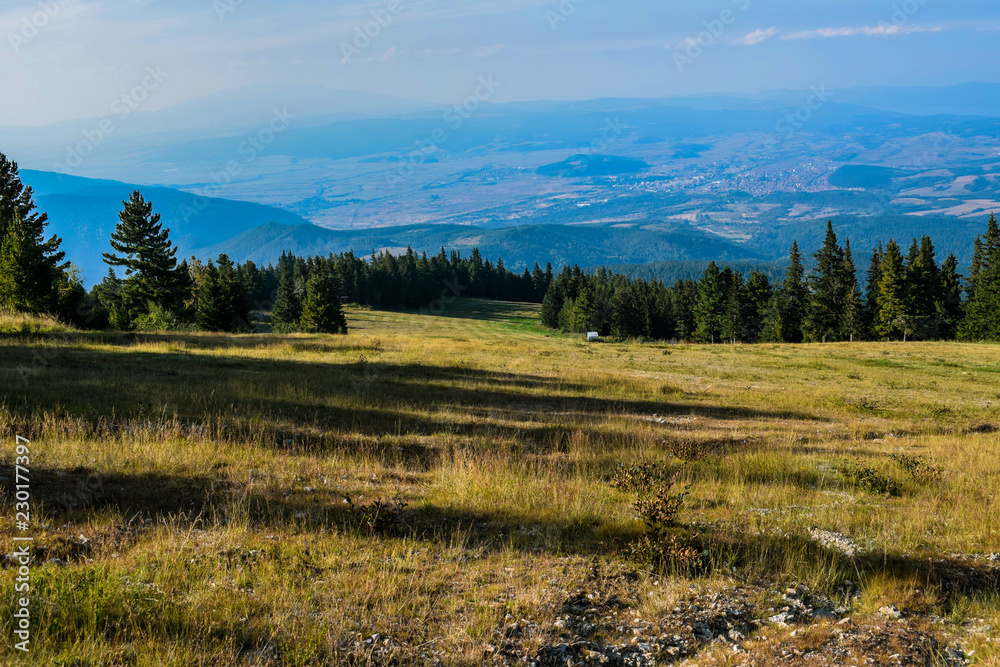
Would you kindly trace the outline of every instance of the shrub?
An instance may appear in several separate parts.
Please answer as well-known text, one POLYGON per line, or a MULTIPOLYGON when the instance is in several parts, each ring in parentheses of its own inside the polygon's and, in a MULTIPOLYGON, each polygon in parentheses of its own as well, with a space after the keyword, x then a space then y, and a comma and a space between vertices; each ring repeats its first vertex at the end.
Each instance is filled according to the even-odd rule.
POLYGON ((918 455, 914 456, 902 454, 895 454, 890 457, 905 471, 908 472, 913 480, 917 483, 923 485, 928 485, 940 483, 943 477, 943 470, 938 466, 929 464, 923 456, 918 455))
POLYGON ((625 547, 625 554, 646 565, 658 568, 670 566, 686 571, 701 565, 701 552, 689 544, 687 540, 677 534, 677 529, 681 527, 676 519, 690 487, 686 487, 679 493, 674 489, 681 469, 671 472, 664 464, 647 464, 628 467, 620 466, 611 482, 613 487, 638 495, 633 506, 644 523, 648 532, 625 547))
POLYGON ((897 480, 858 460, 843 463, 837 468, 846 481, 855 486, 876 494, 890 496, 899 496, 902 492, 902 486, 897 480))
POLYGON ((133 321, 132 328, 138 331, 173 331, 190 329, 190 327, 181 322, 174 313, 156 304, 150 304, 148 312, 140 315, 133 321))
POLYGON ((673 456, 684 461, 695 461, 710 456, 724 455, 732 447, 740 442, 732 439, 728 440, 718 439, 714 440, 668 439, 663 442, 666 449, 673 456))
POLYGON ((356 506, 345 496, 351 506, 352 522, 357 527, 368 534, 379 535, 399 534, 406 525, 403 513, 408 504, 398 499, 387 500, 377 499, 368 504, 356 506))

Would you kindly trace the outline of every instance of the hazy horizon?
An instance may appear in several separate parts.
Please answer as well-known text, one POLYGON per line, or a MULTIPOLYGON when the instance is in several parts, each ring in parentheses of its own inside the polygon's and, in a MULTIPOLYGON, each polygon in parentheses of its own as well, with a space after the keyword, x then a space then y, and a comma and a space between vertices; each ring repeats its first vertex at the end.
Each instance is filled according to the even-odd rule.
POLYGON ((999 55, 1000 8, 984 2, 930 3, 925 0, 876 3, 853 1, 789 7, 772 0, 719 0, 694 6, 666 6, 646 0, 624 7, 597 0, 473 2, 382 0, 378 2, 259 4, 238 0, 189 0, 163 5, 147 0, 15 0, 0 12, 0 84, 17 103, 0 106, 0 125, 31 126, 106 115, 114 102, 148 80, 150 70, 162 73, 159 82, 136 104, 137 110, 156 111, 219 92, 254 85, 271 86, 308 84, 444 104, 461 101, 483 75, 503 82, 492 101, 581 100, 608 97, 651 98, 719 93, 752 93, 777 89, 844 88, 859 86, 945 86, 971 82, 1000 83, 993 64, 999 55))

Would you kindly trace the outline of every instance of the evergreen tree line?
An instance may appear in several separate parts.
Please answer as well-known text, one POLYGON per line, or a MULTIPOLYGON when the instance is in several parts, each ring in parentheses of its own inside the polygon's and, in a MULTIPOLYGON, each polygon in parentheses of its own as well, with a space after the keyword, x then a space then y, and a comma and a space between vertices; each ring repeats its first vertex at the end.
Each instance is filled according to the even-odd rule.
POLYGON ((329 333, 347 333, 342 301, 378 307, 422 308, 440 300, 447 302, 462 295, 501 300, 540 301, 552 277, 551 267, 516 274, 506 269, 500 259, 494 264, 474 249, 467 260, 457 252, 419 255, 411 249, 397 257, 386 251, 363 259, 350 252, 303 258, 284 252, 275 266, 258 267, 252 260, 236 266, 225 254, 205 263, 194 258, 177 263, 176 250, 159 218, 139 192, 133 192, 119 216, 119 222, 110 240, 114 252, 103 255, 109 269, 106 278, 90 292, 94 310, 104 317, 95 324, 119 328, 171 328, 190 321, 202 329, 216 331, 253 331, 253 311, 270 311, 272 328, 279 331, 298 330, 329 333), (123 269, 123 278, 115 269, 123 269))
MULTIPOLYGON (((482 257, 477 247, 465 258, 455 249, 449 253, 443 248, 432 257, 408 247, 406 252, 397 256, 388 252, 374 253, 365 259, 350 252, 329 256, 324 259, 341 287, 341 294, 351 303, 376 307, 420 309, 442 299, 449 301, 460 296, 506 301, 539 303, 544 297, 553 278, 553 269, 549 263, 544 270, 536 263, 532 271, 526 269, 520 274, 507 270, 501 258, 494 263, 482 257)), ((300 285, 304 279, 301 273, 302 260, 285 253, 270 274, 272 278, 284 276, 300 285)))
POLYGON ((849 240, 841 247, 830 221, 822 247, 815 254, 815 269, 807 276, 797 242, 792 244, 784 277, 774 281, 758 269, 747 275, 710 263, 699 280, 679 280, 669 287, 660 281, 629 278, 602 268, 593 273, 567 267, 555 278, 543 300, 541 317, 544 325, 569 332, 596 331, 606 336, 663 340, 681 339, 707 343, 806 342, 931 339, 1000 340, 1000 228, 992 215, 985 234, 977 238, 968 280, 958 274, 958 263, 953 253, 939 265, 931 238, 914 239, 905 257, 895 239, 880 245, 873 252, 862 289, 849 240))

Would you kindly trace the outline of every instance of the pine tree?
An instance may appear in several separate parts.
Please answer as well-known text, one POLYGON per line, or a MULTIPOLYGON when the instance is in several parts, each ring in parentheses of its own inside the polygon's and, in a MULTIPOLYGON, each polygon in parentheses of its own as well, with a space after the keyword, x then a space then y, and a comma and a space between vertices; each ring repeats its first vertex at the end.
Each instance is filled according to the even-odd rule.
POLYGON ((228 330, 227 299, 221 288, 219 271, 210 259, 202 268, 198 289, 196 321, 200 328, 207 331, 223 331, 228 330))
POLYGON ((726 310, 727 294, 725 281, 714 260, 706 269, 698 286, 698 293, 697 300, 694 305, 695 327, 694 336, 697 341, 714 343, 722 337, 726 310))
MULTIPOLYGON (((29 240, 25 238, 22 220, 19 213, 15 211, 13 220, 4 226, 3 240, 0 244, 0 308, 16 312, 36 312, 43 309, 38 308, 39 300, 36 294, 36 285, 32 275, 22 269, 26 262, 27 247, 29 240)), ((41 298, 43 302, 51 302, 51 296, 41 298)))
POLYGON ((735 272, 732 276, 726 298, 724 322, 722 329, 722 336, 734 344, 741 342, 748 342, 750 335, 751 303, 741 272, 735 272))
POLYGON ((680 280, 670 291, 670 308, 674 321, 675 335, 682 340, 693 340, 696 328, 696 321, 694 312, 698 297, 698 283, 692 280, 680 280))
POLYGON ((823 342, 839 340, 843 329, 843 318, 846 307, 846 285, 844 279, 844 251, 839 245, 833 229, 832 221, 828 221, 826 237, 820 250, 815 253, 816 267, 809 281, 809 296, 803 326, 805 337, 810 341, 823 342))
POLYGON ((274 323, 289 325, 298 324, 302 313, 302 305, 296 285, 294 263, 286 262, 279 266, 280 276, 276 299, 271 318, 274 323))
POLYGON ((867 274, 867 282, 864 309, 866 336, 877 337, 876 329, 879 318, 878 298, 882 274, 881 264, 884 257, 884 249, 881 241, 873 252, 867 274))
POLYGON ((611 300, 610 327, 611 335, 622 340, 643 335, 645 323, 640 307, 639 298, 630 282, 625 281, 615 289, 611 300))
POLYGON ((764 322, 767 318, 768 310, 773 294, 773 289, 767 274, 755 268, 751 273, 746 285, 747 298, 749 303, 747 315, 748 342, 756 342, 760 340, 764 322))
POLYGON ((844 304, 842 331, 842 336, 853 342, 856 337, 862 337, 865 328, 864 315, 864 306, 857 278, 856 270, 849 240, 845 241, 842 282, 845 295, 844 304))
POLYGON ((912 325, 908 300, 909 294, 906 278, 905 264, 899 247, 895 240, 890 240, 885 249, 885 254, 881 264, 882 276, 879 283, 878 306, 879 313, 876 328, 878 335, 884 339, 891 340, 895 337, 902 337, 904 342, 911 330, 912 325))
POLYGON ((567 300, 560 318, 562 329, 576 333, 583 333, 597 328, 596 307, 593 291, 589 284, 583 284, 576 299, 567 300))
POLYGON ((226 254, 220 254, 216 261, 219 287, 222 297, 223 310, 222 315, 221 330, 233 332, 240 331, 252 330, 251 319, 251 307, 248 295, 234 264, 226 254))
POLYGON ((341 308, 339 293, 336 282, 325 264, 319 263, 310 273, 306 286, 306 294, 302 304, 301 327, 307 331, 317 333, 347 333, 347 323, 341 308))
POLYGON ((121 294, 122 288, 122 282, 115 274, 113 269, 109 268, 107 274, 102 281, 92 288, 91 293, 96 305, 95 310, 98 316, 95 326, 99 328, 111 327, 118 329, 127 329, 130 323, 127 313, 123 311, 121 294))
POLYGON ((59 286, 67 281, 65 255, 60 249, 61 239, 53 234, 48 240, 44 238, 48 215, 35 211, 32 189, 24 186, 20 179, 17 165, 0 153, 0 308, 30 312, 48 312, 59 314, 59 286))
POLYGON ((936 307, 941 321, 940 337, 947 340, 955 338, 964 313, 962 298, 962 292, 961 277, 958 273, 958 260, 952 252, 942 264, 939 273, 938 280, 939 284, 938 289, 939 300, 936 307))
POLYGON ((248 260, 240 265, 238 269, 239 279, 245 291, 250 302, 258 307, 268 301, 269 296, 264 278, 261 272, 253 261, 248 260))
POLYGON ((804 279, 804 269, 797 242, 793 241, 789 256, 789 266, 786 271, 784 280, 781 285, 775 292, 762 328, 762 340, 769 342, 780 342, 797 343, 803 341, 803 329, 802 325, 808 300, 808 289, 804 279))
POLYGON ((169 239, 170 228, 164 228, 160 222, 161 215, 152 213, 152 204, 144 200, 140 192, 136 190, 132 192, 129 200, 123 202, 123 209, 119 214, 119 221, 111 237, 110 244, 115 253, 103 253, 104 260, 110 267, 124 267, 125 275, 122 296, 126 308, 135 315, 148 311, 149 305, 155 305, 168 311, 178 311, 182 306, 183 296, 180 291, 180 282, 182 278, 179 273, 176 258, 177 249, 169 239))
POLYGON ((543 298, 540 316, 543 325, 552 329, 558 329, 560 326, 559 317, 565 302, 565 288, 562 279, 551 282, 543 298))
POLYGON ((532 286, 535 300, 539 302, 543 299, 548 289, 548 283, 546 279, 546 274, 542 270, 538 263, 536 261, 531 277, 532 286))
POLYGON ((940 327, 936 305, 938 298, 937 292, 939 285, 938 269, 935 258, 935 250, 930 238, 924 235, 919 245, 915 238, 908 254, 906 264, 906 276, 910 314, 913 319, 914 333, 921 338, 935 338, 940 327))
POLYGON ((976 239, 975 249, 969 278, 965 317, 959 331, 960 337, 966 340, 1000 340, 1000 279, 1000 228, 994 215, 990 215, 986 234, 976 239))

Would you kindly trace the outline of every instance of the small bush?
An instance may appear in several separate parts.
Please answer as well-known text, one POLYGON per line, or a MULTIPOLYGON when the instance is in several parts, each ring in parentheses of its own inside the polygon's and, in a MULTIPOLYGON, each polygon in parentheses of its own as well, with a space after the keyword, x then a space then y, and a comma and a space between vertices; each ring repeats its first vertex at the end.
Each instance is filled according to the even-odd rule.
POLYGON ((624 553, 633 559, 646 565, 658 568, 670 566, 687 571, 701 564, 701 553, 676 533, 680 527, 677 518, 690 486, 678 493, 675 488, 680 469, 671 472, 664 464, 646 464, 619 468, 611 482, 614 487, 637 495, 634 506, 638 515, 646 525, 647 533, 625 547, 624 553))
POLYGON ((923 485, 928 485, 940 483, 943 478, 943 469, 937 466, 929 464, 924 457, 919 455, 915 456, 900 454, 895 454, 890 457, 905 471, 908 472, 913 480, 917 483, 923 485))
POLYGON ((844 462, 837 468, 846 481, 855 486, 879 495, 892 496, 900 496, 902 492, 902 486, 897 480, 858 460, 850 462, 844 462))
POLYGON ((368 534, 379 535, 398 534, 406 525, 403 514, 408 504, 398 499, 386 500, 379 499, 365 505, 355 506, 351 503, 351 511, 354 525, 368 534))
POLYGON ((738 441, 721 439, 711 440, 678 439, 674 440, 665 440, 663 443, 667 451, 673 456, 684 461, 695 461, 706 457, 725 454, 738 441))
POLYGON ((627 492, 632 492, 641 494, 654 487, 656 483, 667 482, 671 483, 676 474, 667 466, 663 464, 644 464, 632 466, 619 466, 612 479, 611 484, 614 488, 627 492))
POLYGON ((191 327, 182 323, 174 313, 155 304, 151 304, 149 308, 149 312, 138 316, 133 323, 133 329, 137 331, 170 331, 189 330, 191 327))

